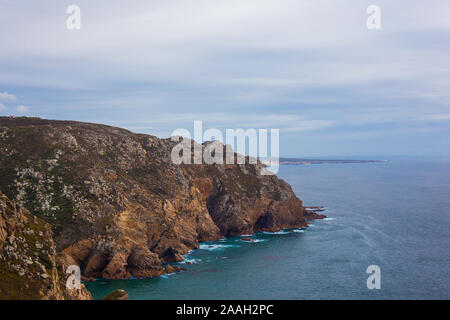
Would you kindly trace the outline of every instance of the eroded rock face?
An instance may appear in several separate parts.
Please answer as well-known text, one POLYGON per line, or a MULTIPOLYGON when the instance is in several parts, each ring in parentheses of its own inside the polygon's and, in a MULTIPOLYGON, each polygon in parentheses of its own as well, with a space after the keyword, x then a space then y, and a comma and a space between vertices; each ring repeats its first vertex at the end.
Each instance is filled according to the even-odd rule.
POLYGON ((65 280, 62 267, 58 259, 55 246, 52 237, 52 233, 49 225, 40 219, 34 216, 14 202, 9 200, 5 195, 0 192, 0 299, 91 299, 90 295, 85 288, 69 290, 65 285, 65 280))
POLYGON ((161 266, 161 261, 159 257, 156 253, 151 252, 148 248, 143 249, 133 249, 127 260, 131 275, 138 278, 155 277, 165 273, 161 266))
POLYGON ((198 247, 199 241, 212 240, 227 236, 251 233, 257 231, 274 231, 284 228, 301 227, 307 225, 301 200, 296 197, 287 183, 274 176, 266 176, 258 174, 263 165, 175 165, 170 158, 171 151, 175 143, 167 139, 160 139, 150 135, 134 134, 126 130, 107 126, 69 121, 56 121, 26 118, 0 118, 0 174, 3 178, 0 182, 0 190, 41 218, 51 224, 57 249, 66 265, 75 264, 80 266, 84 276, 108 278, 149 277, 160 275, 165 271, 161 263, 178 261, 190 250, 198 247))

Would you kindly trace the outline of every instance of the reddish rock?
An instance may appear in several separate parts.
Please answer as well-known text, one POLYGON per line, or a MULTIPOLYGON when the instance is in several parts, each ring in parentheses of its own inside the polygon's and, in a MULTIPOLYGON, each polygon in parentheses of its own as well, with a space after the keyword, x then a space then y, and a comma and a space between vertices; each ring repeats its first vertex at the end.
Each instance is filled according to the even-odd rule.
POLYGON ((86 282, 93 282, 97 281, 97 279, 93 277, 87 277, 83 275, 81 275, 81 281, 86 282))
POLYGON ((173 265, 166 265, 165 269, 165 273, 173 273, 178 272, 182 270, 179 266, 173 265))
POLYGON ((134 249, 131 254, 128 258, 128 264, 129 270, 134 277, 144 278, 149 277, 156 277, 161 275, 164 273, 164 269, 162 268, 161 261, 158 256, 158 255, 154 253, 147 249, 134 249))
POLYGON ((320 212, 324 211, 323 207, 309 207, 303 209, 303 214, 305 218, 309 220, 318 219, 322 219, 326 218, 326 215, 320 214, 316 212, 320 212))
POLYGON ((106 297, 102 298, 102 300, 128 300, 129 298, 129 297, 125 290, 118 289, 107 295, 106 297))

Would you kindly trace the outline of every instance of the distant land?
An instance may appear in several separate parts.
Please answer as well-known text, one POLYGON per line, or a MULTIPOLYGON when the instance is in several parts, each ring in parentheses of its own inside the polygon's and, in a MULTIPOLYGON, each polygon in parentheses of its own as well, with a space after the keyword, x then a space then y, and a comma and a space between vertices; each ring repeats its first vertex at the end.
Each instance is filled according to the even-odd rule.
POLYGON ((315 159, 293 158, 279 158, 279 164, 286 165, 299 165, 320 164, 330 164, 351 163, 369 163, 384 162, 388 162, 388 160, 327 160, 315 159))

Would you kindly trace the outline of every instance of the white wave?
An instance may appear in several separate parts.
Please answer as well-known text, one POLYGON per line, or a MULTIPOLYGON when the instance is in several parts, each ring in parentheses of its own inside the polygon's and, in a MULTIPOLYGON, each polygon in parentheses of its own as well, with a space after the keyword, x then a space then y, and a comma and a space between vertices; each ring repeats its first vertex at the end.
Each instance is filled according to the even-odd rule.
POLYGON ((168 278, 171 276, 176 274, 175 271, 174 273, 170 273, 161 275, 160 277, 163 278, 167 279, 168 278))
POLYGON ((236 247, 236 245, 226 244, 213 244, 203 243, 199 245, 199 249, 202 250, 206 250, 210 251, 215 250, 220 250, 226 248, 236 247))
POLYGON ((196 264, 201 262, 201 259, 195 258, 190 258, 185 256, 185 260, 178 262, 181 264, 196 264))
POLYGON ((251 238, 250 240, 246 240, 240 239, 241 242, 248 243, 256 243, 263 242, 267 241, 267 239, 263 239, 251 238))
POLYGON ((314 211, 318 213, 323 212, 325 212, 329 210, 329 208, 327 207, 319 207, 313 208, 309 207, 309 208, 307 207, 305 207, 303 208, 309 211, 314 211))
POLYGON ((287 230, 282 230, 275 232, 261 232, 265 234, 279 235, 283 235, 293 233, 302 233, 305 231, 302 229, 291 229, 287 230))

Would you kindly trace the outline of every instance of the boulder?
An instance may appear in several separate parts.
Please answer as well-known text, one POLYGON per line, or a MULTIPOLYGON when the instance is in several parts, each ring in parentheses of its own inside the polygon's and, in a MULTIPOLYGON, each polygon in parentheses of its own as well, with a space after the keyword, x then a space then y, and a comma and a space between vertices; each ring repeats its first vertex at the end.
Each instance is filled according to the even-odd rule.
POLYGON ((125 290, 119 289, 118 289, 109 294, 103 298, 101 299, 104 300, 128 300, 129 298, 129 297, 125 290))

